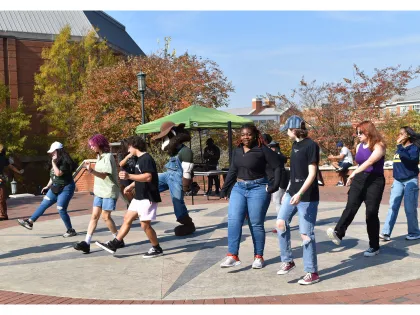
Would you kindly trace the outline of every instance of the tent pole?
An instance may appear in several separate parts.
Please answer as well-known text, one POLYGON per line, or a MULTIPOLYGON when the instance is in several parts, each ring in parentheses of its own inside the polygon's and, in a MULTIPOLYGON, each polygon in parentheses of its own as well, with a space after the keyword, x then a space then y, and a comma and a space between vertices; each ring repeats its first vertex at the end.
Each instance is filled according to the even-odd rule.
POLYGON ((202 150, 201 135, 201 129, 198 129, 199 135, 200 152, 201 156, 201 163, 203 163, 203 154, 202 150))
POLYGON ((232 125, 231 121, 228 121, 228 144, 229 160, 229 168, 231 164, 232 152, 232 125))

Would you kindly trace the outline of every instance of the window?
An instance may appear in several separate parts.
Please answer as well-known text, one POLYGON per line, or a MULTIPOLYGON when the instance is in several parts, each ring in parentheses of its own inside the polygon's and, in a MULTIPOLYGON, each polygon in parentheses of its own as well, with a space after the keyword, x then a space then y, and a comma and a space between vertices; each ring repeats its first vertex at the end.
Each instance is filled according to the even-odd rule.
POLYGON ((419 113, 420 111, 420 104, 415 104, 417 105, 413 105, 413 110, 414 110, 419 113))
POLYGON ((403 115, 407 113, 409 109, 409 106, 405 105, 404 106, 400 106, 400 115, 403 115))

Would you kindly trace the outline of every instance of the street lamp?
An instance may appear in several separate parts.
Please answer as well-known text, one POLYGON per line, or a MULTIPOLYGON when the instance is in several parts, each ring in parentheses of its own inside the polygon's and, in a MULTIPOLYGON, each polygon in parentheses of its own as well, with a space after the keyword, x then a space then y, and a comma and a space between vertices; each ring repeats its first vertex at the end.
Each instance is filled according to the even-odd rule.
MULTIPOLYGON (((140 71, 137 75, 138 85, 138 89, 141 93, 142 99, 141 97, 142 105, 142 125, 146 124, 145 123, 145 119, 144 100, 144 93, 146 89, 146 81, 145 83, 146 74, 140 71)), ((143 138, 145 139, 145 134, 143 134, 143 138)))

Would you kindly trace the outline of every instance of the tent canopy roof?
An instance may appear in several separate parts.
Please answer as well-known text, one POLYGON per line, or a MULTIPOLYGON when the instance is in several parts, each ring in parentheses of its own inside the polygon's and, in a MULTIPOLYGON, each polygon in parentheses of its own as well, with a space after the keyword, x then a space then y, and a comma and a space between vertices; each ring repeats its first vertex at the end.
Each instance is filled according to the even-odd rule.
POLYGON ((228 121, 231 121, 233 129, 238 129, 244 124, 249 123, 253 124, 253 121, 245 118, 212 108, 208 108, 196 105, 193 105, 170 115, 145 124, 137 126, 136 130, 136 134, 159 132, 162 122, 171 121, 177 124, 184 123, 186 129, 227 129, 227 125, 228 121))

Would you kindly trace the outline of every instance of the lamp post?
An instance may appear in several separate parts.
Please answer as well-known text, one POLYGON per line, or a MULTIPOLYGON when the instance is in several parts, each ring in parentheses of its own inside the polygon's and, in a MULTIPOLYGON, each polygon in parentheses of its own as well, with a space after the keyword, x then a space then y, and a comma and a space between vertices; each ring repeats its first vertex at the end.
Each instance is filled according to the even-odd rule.
MULTIPOLYGON (((142 125, 146 124, 145 123, 145 119, 144 100, 144 94, 146 87, 146 81, 145 83, 146 74, 140 71, 137 75, 138 85, 138 89, 141 94, 142 110, 142 125)), ((144 133, 143 135, 144 141, 146 136, 144 133)))

